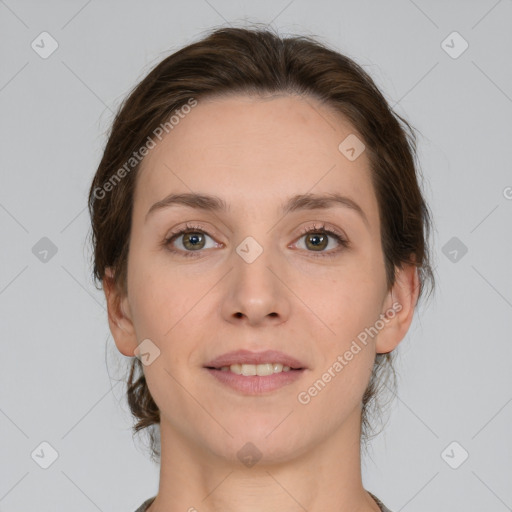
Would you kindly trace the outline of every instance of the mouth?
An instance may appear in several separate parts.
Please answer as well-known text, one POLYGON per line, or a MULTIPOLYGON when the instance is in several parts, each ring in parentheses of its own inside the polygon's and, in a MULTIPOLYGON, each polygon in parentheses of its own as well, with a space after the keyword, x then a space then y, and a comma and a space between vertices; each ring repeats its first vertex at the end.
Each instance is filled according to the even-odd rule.
POLYGON ((269 350, 258 352, 254 352, 247 350, 236 350, 221 355, 208 362, 204 367, 211 370, 228 371, 239 375, 250 376, 258 375, 265 376, 277 373, 302 370, 306 369, 306 365, 294 357, 279 351, 273 350, 269 350))
POLYGON ((214 381, 243 395, 266 395, 272 392, 276 392, 282 388, 292 385, 306 372, 307 368, 303 362, 288 354, 274 350, 268 350, 260 352, 254 352, 247 350, 237 350, 219 356, 207 363, 204 367, 214 379, 214 381))
POLYGON ((278 363, 248 364, 238 364, 234 364, 216 367, 212 366, 206 366, 207 369, 225 372, 230 372, 235 374, 249 377, 250 376, 262 376, 262 377, 285 372, 300 371, 306 369, 301 367, 292 367, 278 363))

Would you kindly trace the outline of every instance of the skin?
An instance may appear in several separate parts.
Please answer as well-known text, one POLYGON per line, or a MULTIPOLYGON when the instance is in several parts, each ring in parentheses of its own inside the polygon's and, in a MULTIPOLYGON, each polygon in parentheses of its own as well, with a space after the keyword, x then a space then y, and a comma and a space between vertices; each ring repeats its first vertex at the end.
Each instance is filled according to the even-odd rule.
POLYGON ((362 486, 360 454, 361 399, 370 379, 375 354, 393 351, 404 337, 410 325, 418 296, 418 273, 412 265, 399 270, 394 288, 387 290, 377 201, 370 179, 369 162, 365 152, 352 162, 337 149, 340 142, 355 131, 343 117, 311 98, 287 95, 256 97, 235 95, 201 101, 145 158, 136 183, 128 264, 128 295, 118 293, 109 268, 104 280, 111 332, 121 354, 132 357, 141 340, 150 339, 161 353, 144 371, 149 389, 161 412, 161 464, 159 493, 149 512, 198 511, 202 512, 317 511, 373 512, 380 509, 362 486), (202 366, 218 355, 241 348, 257 351, 276 348, 297 358, 308 366, 300 380, 264 396, 248 396, 234 391, 215 380, 202 366), (359 333, 376 322, 397 301, 403 307, 306 406, 298 402, 297 394, 308 389, 350 346, 359 333), (342 207, 280 214, 280 205, 293 194, 307 193, 342 193, 357 202, 366 214, 368 226, 354 210, 342 207), (229 211, 212 213, 181 206, 158 210, 145 218, 150 207, 170 193, 200 192, 220 196, 230 205, 229 211), (334 256, 321 258, 300 230, 324 222, 342 232, 351 244, 345 249, 333 238, 320 251, 334 256), (173 242, 176 254, 161 244, 168 234, 190 222, 201 226, 207 235, 194 252, 181 236, 173 242), (263 247, 263 253, 250 265, 236 253, 237 246, 250 235, 263 247), (253 467, 245 467, 236 454, 247 442, 253 443, 263 455, 253 467), (194 257, 182 256, 188 250, 194 257))

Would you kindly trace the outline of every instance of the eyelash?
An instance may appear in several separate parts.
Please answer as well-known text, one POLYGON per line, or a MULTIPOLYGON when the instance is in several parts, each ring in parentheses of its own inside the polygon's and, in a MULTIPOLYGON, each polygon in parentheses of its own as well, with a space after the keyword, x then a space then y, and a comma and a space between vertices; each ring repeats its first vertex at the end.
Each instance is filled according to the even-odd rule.
MULTIPOLYGON (((310 251, 314 257, 333 257, 345 248, 348 248, 350 244, 341 234, 334 230, 327 228, 323 222, 318 228, 315 224, 311 227, 309 227, 302 230, 299 239, 310 233, 324 233, 334 238, 342 247, 335 250, 315 254, 314 251, 310 251)), ((207 232, 203 230, 201 226, 187 224, 184 228, 176 232, 171 233, 162 243, 171 253, 180 253, 186 257, 196 257, 195 252, 203 252, 201 251, 185 251, 170 249, 169 246, 173 240, 184 234, 195 232, 199 232, 211 237, 207 232)))

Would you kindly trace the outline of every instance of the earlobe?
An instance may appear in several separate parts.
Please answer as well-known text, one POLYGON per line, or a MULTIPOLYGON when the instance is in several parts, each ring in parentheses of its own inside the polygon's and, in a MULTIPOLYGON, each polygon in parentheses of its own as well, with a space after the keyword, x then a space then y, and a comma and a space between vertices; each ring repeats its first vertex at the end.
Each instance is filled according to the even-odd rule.
POLYGON ((122 294, 115 283, 113 270, 109 267, 105 271, 105 275, 103 279, 103 288, 105 293, 107 305, 109 326, 116 345, 119 351, 124 355, 130 357, 134 357, 134 351, 137 346, 136 336, 127 296, 122 294))
POLYGON ((412 264, 404 264, 402 268, 397 268, 395 282, 388 294, 384 302, 384 308, 382 312, 387 319, 385 326, 378 334, 376 344, 376 353, 388 353, 395 349, 405 336, 412 322, 413 317, 418 298, 420 282, 417 267, 412 264))

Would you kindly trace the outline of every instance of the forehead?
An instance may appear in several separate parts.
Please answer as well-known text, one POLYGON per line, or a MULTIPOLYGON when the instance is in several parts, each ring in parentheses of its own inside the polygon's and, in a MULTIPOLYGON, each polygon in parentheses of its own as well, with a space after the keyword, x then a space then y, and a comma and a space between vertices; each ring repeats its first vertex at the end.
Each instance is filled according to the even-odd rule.
POLYGON ((338 147, 348 136, 362 138, 344 117, 312 98, 284 95, 274 95, 269 97, 235 96, 200 100, 146 156, 139 171, 135 197, 135 206, 144 215, 153 203, 170 193, 193 192, 207 193, 223 197, 234 208, 258 211, 264 205, 281 205, 284 199, 296 193, 338 193, 350 196, 360 204, 370 217, 376 213, 376 200, 370 178, 369 159, 364 151, 354 160, 350 160, 338 147))

